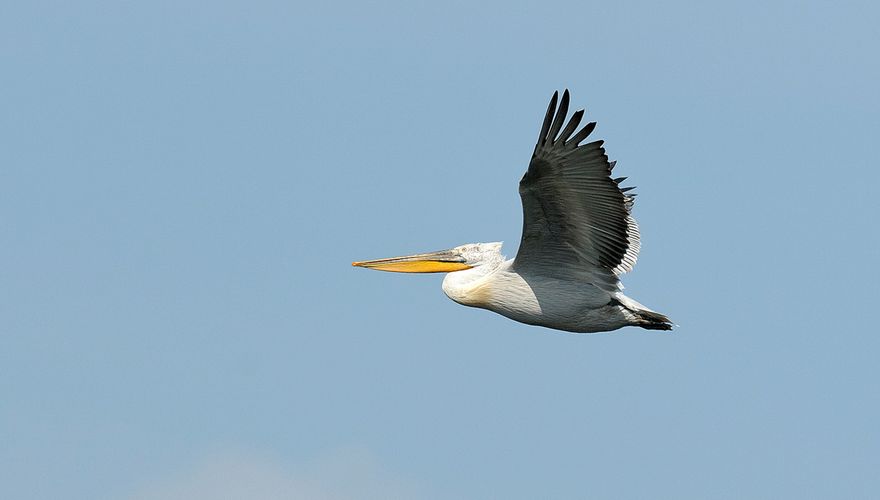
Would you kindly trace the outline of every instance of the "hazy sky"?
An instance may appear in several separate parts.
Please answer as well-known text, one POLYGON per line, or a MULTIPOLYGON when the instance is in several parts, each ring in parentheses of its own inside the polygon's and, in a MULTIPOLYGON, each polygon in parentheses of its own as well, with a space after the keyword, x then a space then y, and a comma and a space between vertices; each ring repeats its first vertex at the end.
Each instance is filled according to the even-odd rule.
POLYGON ((7 2, 0 12, 0 498, 51 499, 656 498, 865 498, 880 491, 880 393, 878 385, 878 206, 880 115, 880 9, 873 2, 560 3, 537 6, 464 2, 401 3, 175 2, 7 2), (522 221, 517 182, 526 168, 549 96, 565 87, 598 125, 595 134, 639 193, 635 209, 644 241, 638 266, 624 279, 628 294, 681 325, 672 335, 629 328, 603 335, 569 335, 518 323, 446 300, 437 275, 401 275, 350 268, 351 261, 442 249, 465 243, 504 240, 506 255, 515 256, 522 221))

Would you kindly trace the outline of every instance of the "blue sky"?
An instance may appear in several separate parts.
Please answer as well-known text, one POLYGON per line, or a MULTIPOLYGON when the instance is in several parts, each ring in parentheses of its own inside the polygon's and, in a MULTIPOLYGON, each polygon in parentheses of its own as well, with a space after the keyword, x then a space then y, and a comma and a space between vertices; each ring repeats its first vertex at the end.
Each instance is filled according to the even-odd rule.
POLYGON ((306 498, 851 498, 877 495, 880 448, 876 328, 878 180, 880 10, 870 2, 568 3, 550 5, 445 3, 149 2, 35 2, 13 3, 0 8, 0 55, 4 74, 0 106, 0 497, 45 499, 306 498), (397 275, 350 268, 350 261, 442 249, 469 242, 504 240, 506 255, 515 256, 521 222, 517 182, 525 170, 549 96, 564 87, 598 124, 595 134, 639 193, 635 209, 644 241, 638 266, 624 278, 628 294, 681 325, 672 335, 629 329, 601 335, 569 335, 519 324, 488 312, 457 306, 442 295, 439 276, 397 275))

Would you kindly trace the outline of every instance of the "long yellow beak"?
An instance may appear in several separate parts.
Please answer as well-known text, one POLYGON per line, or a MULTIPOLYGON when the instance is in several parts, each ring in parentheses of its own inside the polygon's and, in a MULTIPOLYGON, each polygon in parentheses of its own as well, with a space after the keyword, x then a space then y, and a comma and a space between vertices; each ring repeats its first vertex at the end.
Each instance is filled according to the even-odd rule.
POLYGON ((357 262, 352 262, 353 266, 391 272, 424 273, 451 272, 469 269, 473 266, 466 265, 463 257, 453 250, 444 250, 436 252, 399 257, 357 262))

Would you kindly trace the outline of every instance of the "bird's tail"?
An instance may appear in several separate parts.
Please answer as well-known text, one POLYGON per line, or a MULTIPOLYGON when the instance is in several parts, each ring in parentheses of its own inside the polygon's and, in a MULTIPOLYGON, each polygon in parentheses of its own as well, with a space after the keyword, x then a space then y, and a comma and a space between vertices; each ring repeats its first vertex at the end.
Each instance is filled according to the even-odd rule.
POLYGON ((650 310, 641 309, 634 311, 637 317, 639 322, 637 326, 647 329, 656 330, 670 330, 673 328, 673 324, 667 316, 650 310))
POLYGON ((660 313, 653 311, 636 301, 622 294, 619 294, 614 298, 634 316, 632 325, 651 330, 672 330, 674 325, 668 317, 660 313))

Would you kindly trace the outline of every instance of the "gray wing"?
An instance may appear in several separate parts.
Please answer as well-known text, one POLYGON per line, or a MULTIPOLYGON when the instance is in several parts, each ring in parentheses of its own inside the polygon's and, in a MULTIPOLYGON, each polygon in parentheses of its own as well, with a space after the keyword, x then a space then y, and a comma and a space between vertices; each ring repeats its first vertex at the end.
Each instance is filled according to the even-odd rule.
POLYGON ((556 110, 558 91, 553 95, 528 169, 519 184, 524 216, 522 240, 514 263, 515 268, 539 268, 542 274, 563 278, 577 276, 610 291, 618 289, 618 275, 633 269, 640 247, 638 226, 630 214, 634 195, 625 193, 633 188, 620 188, 619 184, 624 178, 612 179, 611 173, 615 163, 609 162, 601 140, 580 145, 595 128, 595 121, 575 132, 584 114, 583 110, 576 111, 563 129, 571 97, 566 89, 556 110))

